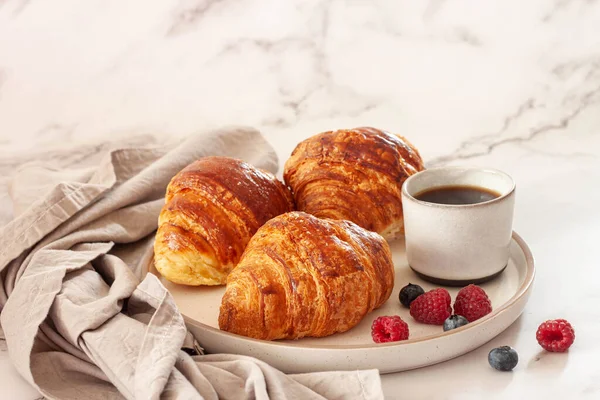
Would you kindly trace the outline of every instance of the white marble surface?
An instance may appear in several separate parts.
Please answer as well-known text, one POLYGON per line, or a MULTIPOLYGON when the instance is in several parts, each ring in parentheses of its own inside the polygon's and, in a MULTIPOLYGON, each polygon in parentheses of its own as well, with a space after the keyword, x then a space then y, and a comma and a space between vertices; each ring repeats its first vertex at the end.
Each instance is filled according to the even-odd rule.
MULTIPOLYGON (((506 170, 518 183, 515 229, 528 241, 537 259, 538 273, 533 295, 522 317, 502 335, 480 349, 444 364, 382 378, 386 397, 415 399, 600 398, 600 344, 596 336, 600 328, 598 239, 600 232, 600 9, 599 1, 556 0, 452 1, 220 0, 154 1, 0 0, 0 184, 5 185, 17 165, 30 160, 50 162, 58 168, 92 163, 114 142, 135 144, 172 142, 195 130, 227 124, 248 124, 263 130, 284 161, 298 140, 327 129, 371 125, 404 134, 419 147, 429 166, 445 164, 482 165, 506 170), (567 355, 542 352, 533 337, 538 324, 547 318, 569 318, 577 332, 577 341, 567 355), (486 356, 490 348, 509 343, 519 351, 520 362, 514 373, 498 373, 487 366, 486 356)), ((34 399, 40 396, 17 375, 3 350, 0 354, 0 399, 34 399)), ((0 218, 9 218, 11 209, 3 205, 0 218)))

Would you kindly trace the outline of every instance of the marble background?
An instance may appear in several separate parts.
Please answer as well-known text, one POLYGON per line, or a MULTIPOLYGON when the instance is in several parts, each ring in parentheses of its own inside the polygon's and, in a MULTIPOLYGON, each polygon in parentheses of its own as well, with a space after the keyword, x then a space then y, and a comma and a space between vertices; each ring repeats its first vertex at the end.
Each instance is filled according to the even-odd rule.
MULTIPOLYGON (((437 366, 382 377, 386 398, 547 398, 600 398, 600 344, 595 338, 600 327, 598 239, 600 232, 600 3, 594 0, 467 1, 251 0, 88 1, 62 0, 51 1, 0 0, 0 194, 0 223, 10 219, 11 209, 5 193, 18 166, 28 161, 49 164, 57 168, 92 165, 110 148, 126 145, 161 145, 178 141, 192 132, 222 125, 251 125, 261 130, 277 150, 282 163, 299 140, 324 130, 369 125, 404 134, 419 148, 428 166, 452 164, 488 166, 506 170, 518 184, 515 229, 528 241, 537 259, 538 273, 533 295, 522 317, 498 338, 472 353, 437 366), (545 318, 569 318, 578 333, 576 344, 567 355, 543 353, 535 341, 535 329, 545 318), (501 374, 488 367, 486 357, 490 348, 508 343, 520 352, 520 364, 513 373, 501 374)), ((0 354, 0 398, 33 399, 40 396, 17 375, 3 350, 0 354)))

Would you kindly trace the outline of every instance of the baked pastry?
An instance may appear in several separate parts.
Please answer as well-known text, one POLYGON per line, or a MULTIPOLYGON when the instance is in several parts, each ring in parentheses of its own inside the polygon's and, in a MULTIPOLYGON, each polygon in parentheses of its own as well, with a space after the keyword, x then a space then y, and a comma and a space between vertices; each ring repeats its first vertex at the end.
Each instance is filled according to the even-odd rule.
POLYGON ((165 204, 160 213, 159 224, 154 246, 155 266, 159 273, 172 282, 188 285, 224 285, 228 274, 238 262, 250 238, 266 221, 280 214, 293 210, 293 199, 288 189, 270 173, 258 169, 242 161, 225 157, 206 157, 192 163, 171 179, 166 192, 165 204))
POLYGON ((295 199, 297 210, 301 210, 322 218, 345 219, 352 221, 362 227, 379 233, 387 239, 392 239, 401 235, 404 229, 401 196, 401 188, 404 181, 411 175, 424 169, 423 162, 416 148, 404 138, 378 129, 365 127, 361 128, 325 132, 314 136, 298 144, 285 164, 284 173, 285 182, 292 190, 295 199))
POLYGON ((295 339, 308 336, 321 337, 348 330, 358 324, 365 315, 381 305, 390 297, 394 284, 394 268, 388 243, 379 235, 366 230, 349 221, 320 219, 304 212, 294 212, 281 215, 267 222, 250 241, 238 265, 228 277, 226 291, 222 298, 219 319, 220 329, 245 336, 266 340, 281 339, 295 339))

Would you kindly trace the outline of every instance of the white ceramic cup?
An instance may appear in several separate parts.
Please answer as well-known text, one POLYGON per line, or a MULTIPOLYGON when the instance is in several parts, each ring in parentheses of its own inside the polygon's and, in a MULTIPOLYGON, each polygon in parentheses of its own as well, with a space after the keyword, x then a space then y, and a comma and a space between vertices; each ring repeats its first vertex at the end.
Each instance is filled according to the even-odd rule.
POLYGON ((422 171, 408 178, 404 183, 402 189, 402 197, 407 260, 411 268, 424 279, 439 284, 454 286, 461 286, 471 283, 483 283, 499 275, 507 265, 511 238, 515 193, 515 183, 509 175, 498 170, 460 167, 442 167, 422 171), (422 192, 436 188, 457 185, 483 188, 498 193, 499 197, 480 203, 455 205, 426 202, 415 198, 422 192))

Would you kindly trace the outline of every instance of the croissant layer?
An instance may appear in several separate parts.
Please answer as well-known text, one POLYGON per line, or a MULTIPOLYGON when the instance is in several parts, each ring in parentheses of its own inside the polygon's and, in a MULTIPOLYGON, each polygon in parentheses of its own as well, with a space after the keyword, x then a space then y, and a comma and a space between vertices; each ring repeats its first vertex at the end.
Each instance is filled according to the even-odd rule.
POLYGON ((293 209, 293 200, 288 189, 271 174, 260 170, 242 161, 225 157, 205 157, 187 166, 172 179, 167 188, 164 206, 159 217, 159 225, 155 242, 155 267, 165 278, 176 283, 191 285, 215 285, 224 284, 228 274, 238 262, 250 238, 267 220, 293 209))
POLYGON ((347 130, 328 131, 314 136, 298 144, 285 164, 284 179, 293 192, 297 209, 324 218, 347 219, 366 229, 377 232, 390 239, 403 234, 403 219, 401 197, 401 188, 404 181, 411 175, 423 169, 423 162, 416 148, 403 137, 373 128, 365 127, 347 130))
POLYGON ((267 222, 250 241, 238 265, 228 277, 226 291, 222 299, 219 318, 219 327, 223 330, 254 338, 269 340, 278 339, 295 339, 307 336, 320 337, 346 331, 358 324, 365 315, 385 302, 390 296, 394 282, 394 269, 388 244, 380 235, 366 230, 349 221, 320 219, 304 212, 293 212, 281 215, 267 222))

